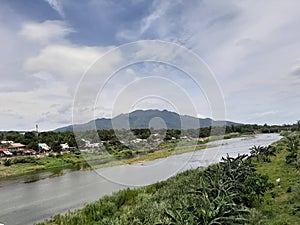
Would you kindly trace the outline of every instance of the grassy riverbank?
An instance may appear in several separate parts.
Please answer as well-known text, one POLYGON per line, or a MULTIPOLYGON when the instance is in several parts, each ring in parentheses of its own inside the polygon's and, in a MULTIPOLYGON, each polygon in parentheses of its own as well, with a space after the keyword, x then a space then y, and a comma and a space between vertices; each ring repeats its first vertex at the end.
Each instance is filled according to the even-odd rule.
POLYGON ((192 147, 186 146, 176 150, 174 150, 175 146, 171 146, 174 148, 165 149, 158 151, 145 154, 141 154, 137 157, 126 159, 117 159, 110 155, 88 154, 77 155, 73 153, 60 154, 56 155, 52 155, 41 158, 36 158, 30 157, 24 158, 8 159, 11 161, 11 165, 5 166, 3 162, 0 166, 0 180, 10 177, 15 177, 37 172, 42 171, 48 171, 61 169, 74 168, 78 167, 79 168, 87 170, 126 164, 140 163, 142 162, 154 160, 160 158, 164 158, 176 154, 182 154, 187 152, 196 151, 202 150, 214 146, 194 146, 192 147))
POLYGON ((275 157, 271 157, 271 162, 267 163, 262 162, 256 163, 257 170, 259 173, 268 175, 271 181, 275 182, 276 179, 280 178, 280 186, 276 185, 274 189, 267 191, 262 203, 258 208, 261 213, 260 216, 265 220, 263 224, 268 225, 299 225, 300 223, 300 170, 297 170, 294 165, 290 165, 286 163, 286 157, 289 153, 287 150, 286 145, 282 141, 277 143, 277 154, 275 157))
POLYGON ((103 198, 93 203, 86 205, 83 209, 74 211, 62 216, 60 215, 55 216, 51 221, 43 223, 39 223, 39 225, 80 225, 99 224, 106 225, 110 224, 121 225, 143 224, 147 225, 160 224, 220 224, 224 225, 241 224, 255 224, 256 221, 253 215, 257 212, 253 207, 260 201, 264 192, 273 185, 268 182, 268 178, 257 173, 251 163, 243 157, 239 157, 235 159, 227 158, 221 163, 211 166, 204 170, 200 169, 190 170, 177 175, 165 181, 156 183, 142 188, 124 190, 103 198))
POLYGON ((1 164, 0 167, 0 180, 10 177, 15 177, 24 175, 41 171, 49 171, 53 170, 69 168, 73 168, 79 165, 85 165, 86 163, 84 159, 80 156, 70 153, 59 155, 52 155, 41 158, 28 157, 20 158, 9 158, 11 165, 7 165, 1 164))

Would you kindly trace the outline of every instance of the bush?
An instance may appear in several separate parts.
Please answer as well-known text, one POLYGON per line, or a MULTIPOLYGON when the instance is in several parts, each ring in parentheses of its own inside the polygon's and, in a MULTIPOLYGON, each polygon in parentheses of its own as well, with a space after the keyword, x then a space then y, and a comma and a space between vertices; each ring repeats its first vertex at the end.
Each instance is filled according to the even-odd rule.
POLYGON ((12 161, 10 159, 6 159, 4 163, 5 166, 11 166, 12 165, 12 161))
POLYGON ((294 164, 292 163, 296 162, 297 158, 297 153, 296 152, 293 152, 289 153, 286 157, 286 163, 289 164, 294 164))
POLYGON ((37 159, 30 157, 27 157, 23 158, 15 158, 13 161, 14 164, 23 163, 31 163, 35 164, 37 163, 37 159))

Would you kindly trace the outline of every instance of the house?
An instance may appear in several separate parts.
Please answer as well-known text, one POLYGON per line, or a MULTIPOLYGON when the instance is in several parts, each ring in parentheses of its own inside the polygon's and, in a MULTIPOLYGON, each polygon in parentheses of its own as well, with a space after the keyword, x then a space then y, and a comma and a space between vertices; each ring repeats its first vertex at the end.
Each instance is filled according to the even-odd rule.
POLYGON ((8 150, 14 154, 17 155, 22 155, 25 148, 25 145, 24 145, 20 143, 10 143, 8 147, 8 150))
POLYGON ((32 149, 27 149, 23 151, 25 155, 35 155, 36 153, 36 151, 32 149))
POLYGON ((9 144, 7 145, 14 143, 13 141, 1 141, 1 144, 9 144))
POLYGON ((43 150, 44 151, 49 151, 52 149, 45 143, 39 143, 38 145, 39 149, 43 150))
POLYGON ((68 144, 69 143, 63 143, 65 144, 60 144, 62 150, 69 150, 70 148, 68 144))
POLYGON ((5 157, 6 155, 6 157, 14 155, 9 151, 7 150, 9 149, 4 148, 0 148, 0 157, 5 157))

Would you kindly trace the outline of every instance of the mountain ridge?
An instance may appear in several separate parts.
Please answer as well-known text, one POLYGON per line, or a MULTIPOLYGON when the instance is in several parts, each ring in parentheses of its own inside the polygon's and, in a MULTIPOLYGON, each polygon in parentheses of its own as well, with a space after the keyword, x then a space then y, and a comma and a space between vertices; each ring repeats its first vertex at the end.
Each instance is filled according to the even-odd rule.
POLYGON ((120 129, 143 129, 147 128, 162 129, 162 128, 169 129, 179 129, 177 130, 195 129, 212 126, 222 126, 226 124, 228 126, 234 126, 243 125, 240 123, 233 122, 231 121, 213 120, 209 118, 198 118, 188 115, 179 115, 178 113, 165 110, 149 109, 151 110, 136 110, 132 112, 126 114, 122 113, 116 116, 111 119, 105 118, 99 118, 90 121, 86 123, 66 126, 55 129, 54 132, 60 132, 71 131, 75 128, 76 131, 81 131, 94 130, 96 125, 97 130, 120 129))

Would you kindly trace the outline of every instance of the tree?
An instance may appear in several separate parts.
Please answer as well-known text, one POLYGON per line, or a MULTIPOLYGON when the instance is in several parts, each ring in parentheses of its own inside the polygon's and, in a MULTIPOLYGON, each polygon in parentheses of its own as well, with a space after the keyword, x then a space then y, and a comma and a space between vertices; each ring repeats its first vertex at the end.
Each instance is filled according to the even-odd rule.
POLYGON ((62 147, 60 146, 60 142, 55 142, 51 144, 51 149, 55 152, 61 152, 62 151, 62 147))
POLYGON ((38 142, 36 141, 31 141, 27 146, 27 148, 32 149, 36 151, 39 151, 38 142))

